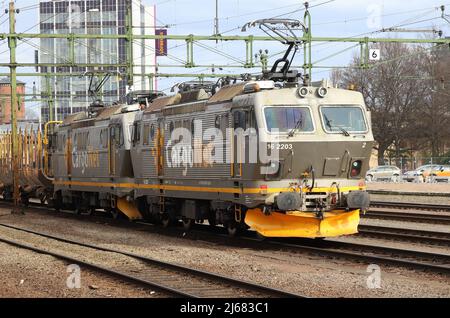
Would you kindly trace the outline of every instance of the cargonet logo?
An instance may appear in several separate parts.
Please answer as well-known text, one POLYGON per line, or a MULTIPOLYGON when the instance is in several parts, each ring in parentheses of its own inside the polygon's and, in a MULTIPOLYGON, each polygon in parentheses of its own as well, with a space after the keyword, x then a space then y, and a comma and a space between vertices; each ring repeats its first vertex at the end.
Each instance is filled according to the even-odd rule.
POLYGON ((247 163, 264 165, 260 168, 262 174, 273 174, 277 173, 279 166, 279 150, 284 149, 292 149, 292 145, 284 147, 278 147, 278 142, 272 143, 270 148, 264 143, 260 142, 262 132, 253 128, 249 128, 245 130, 241 128, 227 128, 224 134, 222 130, 215 128, 209 128, 203 131, 201 120, 195 120, 193 132, 183 127, 175 128, 170 134, 170 138, 167 142, 165 148, 165 156, 168 167, 173 168, 183 168, 183 174, 186 175, 189 168, 198 167, 211 167, 222 164, 238 164, 247 163))

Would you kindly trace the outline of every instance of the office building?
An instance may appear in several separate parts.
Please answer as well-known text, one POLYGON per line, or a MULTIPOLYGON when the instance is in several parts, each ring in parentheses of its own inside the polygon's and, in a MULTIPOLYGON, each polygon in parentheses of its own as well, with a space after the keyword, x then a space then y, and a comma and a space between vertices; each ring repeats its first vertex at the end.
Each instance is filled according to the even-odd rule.
MULTIPOLYGON (((85 76, 66 76, 65 74, 83 74, 87 72, 100 70, 98 68, 82 66, 85 64, 125 64, 128 59, 126 39, 74 39, 74 53, 69 51, 69 39, 40 39, 39 62, 43 64, 48 63, 66 64, 73 59, 78 66, 74 67, 61 66, 59 67, 41 66, 39 71, 49 75, 41 78, 41 97, 46 98, 50 93, 53 103, 42 103, 41 114, 42 123, 49 120, 49 105, 52 105, 52 119, 59 120, 70 114, 84 110, 92 100, 88 97, 89 77, 85 76), (63 76, 53 76, 54 73, 64 74, 63 76)), ((47 34, 102 34, 107 35, 126 34, 126 18, 127 8, 131 3, 132 15, 133 34, 155 34, 155 10, 153 6, 143 6, 140 0, 109 0, 49 1, 40 1, 40 32, 47 34)), ((127 86, 126 69, 113 66, 101 69, 114 73, 102 88, 101 97, 105 104, 110 104, 124 98, 130 88, 127 86)), ((133 49, 134 74, 154 74, 155 54, 155 41, 149 40, 134 40, 133 49)), ((146 90, 155 88, 154 79, 147 76, 134 76, 132 90, 146 90)))

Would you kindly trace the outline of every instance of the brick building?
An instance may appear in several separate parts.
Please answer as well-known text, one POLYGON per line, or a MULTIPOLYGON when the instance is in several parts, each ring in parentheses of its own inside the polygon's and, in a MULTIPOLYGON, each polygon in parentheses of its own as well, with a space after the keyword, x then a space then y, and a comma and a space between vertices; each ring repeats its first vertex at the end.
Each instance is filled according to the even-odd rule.
MULTIPOLYGON (((0 124, 9 124, 11 121, 11 87, 10 78, 1 78, 0 81, 0 124)), ((25 105, 23 97, 19 97, 20 105, 19 103, 19 108, 17 112, 17 119, 22 121, 25 117, 25 105)), ((25 95, 25 83, 17 81, 17 91, 18 95, 25 95)))

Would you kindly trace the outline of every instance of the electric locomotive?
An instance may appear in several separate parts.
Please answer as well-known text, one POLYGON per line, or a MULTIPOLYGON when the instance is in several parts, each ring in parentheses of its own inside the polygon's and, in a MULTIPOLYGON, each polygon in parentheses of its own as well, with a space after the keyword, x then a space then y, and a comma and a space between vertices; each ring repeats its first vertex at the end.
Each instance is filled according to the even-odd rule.
MULTIPOLYGON (((131 219, 147 219, 167 226, 181 221, 187 230, 196 222, 225 226, 232 236, 240 230, 250 228, 267 237, 297 237, 320 238, 357 233, 359 214, 369 207, 369 194, 365 191, 364 176, 368 168, 373 142, 370 113, 360 92, 335 88, 327 82, 311 83, 307 77, 289 68, 301 41, 285 39, 289 47, 286 54, 260 76, 245 75, 240 79, 221 78, 217 83, 189 82, 178 86, 178 92, 170 97, 154 91, 145 93, 138 98, 130 98, 127 104, 118 104, 107 107, 97 100, 84 112, 71 115, 56 126, 49 138, 45 137, 42 148, 40 139, 34 147, 40 151, 34 157, 39 161, 33 163, 40 181, 38 186, 33 185, 32 177, 22 181, 22 201, 36 195, 58 209, 73 209, 83 214, 102 209, 117 217, 124 215, 131 219)), ((0 154, 1 169, 7 172, 11 153, 3 150, 0 154)), ((258 22, 267 27, 280 23, 279 19, 258 22)), ((10 189, 10 182, 6 175, 1 180, 3 189, 10 189)), ((302 25, 297 21, 281 21, 284 27, 302 25)))
POLYGON ((356 233, 360 211, 368 208, 369 200, 362 178, 368 167, 373 141, 370 123, 370 114, 360 93, 330 87, 325 82, 318 87, 306 86, 279 88, 270 80, 252 80, 222 87, 215 95, 204 89, 188 90, 175 95, 156 98, 143 111, 136 105, 120 105, 98 110, 88 115, 81 113, 68 118, 55 130, 56 141, 52 156, 53 160, 55 201, 64 206, 79 209, 83 212, 101 207, 115 214, 123 213, 132 219, 145 218, 159 221, 165 226, 180 220, 187 229, 194 223, 207 220, 212 225, 223 224, 233 236, 240 229, 250 227, 264 236, 289 237, 326 237, 356 233))

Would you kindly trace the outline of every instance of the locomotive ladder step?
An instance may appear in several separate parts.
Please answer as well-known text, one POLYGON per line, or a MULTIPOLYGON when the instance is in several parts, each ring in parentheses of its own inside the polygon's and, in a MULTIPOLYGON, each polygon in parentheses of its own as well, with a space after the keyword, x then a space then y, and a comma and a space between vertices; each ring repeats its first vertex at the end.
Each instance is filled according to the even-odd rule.
POLYGON ((235 221, 238 223, 240 223, 242 219, 242 209, 241 205, 237 204, 235 204, 235 221))
POLYGON ((160 213, 164 213, 165 209, 165 205, 164 196, 162 195, 159 196, 159 201, 160 213))

